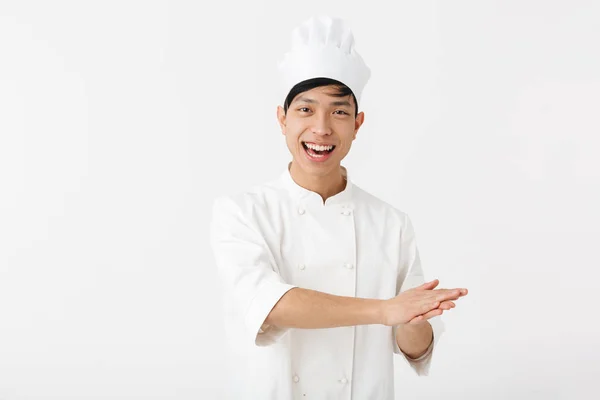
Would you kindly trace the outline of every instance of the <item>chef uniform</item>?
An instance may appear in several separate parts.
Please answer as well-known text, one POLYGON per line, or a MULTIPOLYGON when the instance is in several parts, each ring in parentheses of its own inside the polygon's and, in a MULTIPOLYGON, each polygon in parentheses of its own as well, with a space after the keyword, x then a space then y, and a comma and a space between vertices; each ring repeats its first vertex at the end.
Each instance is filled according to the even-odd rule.
MULTIPOLYGON (((224 293, 225 306, 224 315, 226 331, 230 345, 231 368, 228 372, 228 398, 270 400, 303 399, 394 399, 393 354, 399 354, 418 375, 428 375, 434 348, 445 327, 439 316, 429 320, 433 328, 434 340, 424 355, 417 359, 411 359, 400 350, 395 339, 396 328, 382 325, 365 325, 318 329, 302 329, 268 326, 264 322, 270 311, 285 293, 295 287, 311 289, 335 295, 388 300, 405 290, 425 283, 415 239, 414 230, 408 215, 365 191, 352 182, 345 167, 339 166, 346 183, 344 190, 323 201, 320 195, 298 185, 290 175, 290 162, 279 177, 236 194, 219 196, 214 200, 210 234, 212 247, 224 293)), ((296 33, 322 31, 320 37, 329 40, 346 39, 346 49, 356 56, 346 30, 340 29, 340 21, 322 17, 307 20, 296 33)), ((333 68, 327 75, 322 71, 309 73, 345 81, 333 68)), ((354 94, 361 92, 355 81, 354 94)), ((319 37, 313 34, 305 37, 319 37)))

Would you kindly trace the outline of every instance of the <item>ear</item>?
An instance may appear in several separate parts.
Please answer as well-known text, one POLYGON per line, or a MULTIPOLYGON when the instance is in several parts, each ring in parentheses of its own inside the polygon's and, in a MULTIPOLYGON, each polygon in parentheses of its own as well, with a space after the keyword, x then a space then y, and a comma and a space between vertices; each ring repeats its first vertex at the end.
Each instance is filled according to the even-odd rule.
POLYGON ((285 135, 286 134, 285 129, 286 131, 286 116, 283 107, 279 106, 277 108, 277 119, 281 129, 283 135, 285 135))
POLYGON ((358 132, 358 131, 364 122, 364 112, 359 112, 355 119, 355 123, 353 140, 355 139, 358 132))

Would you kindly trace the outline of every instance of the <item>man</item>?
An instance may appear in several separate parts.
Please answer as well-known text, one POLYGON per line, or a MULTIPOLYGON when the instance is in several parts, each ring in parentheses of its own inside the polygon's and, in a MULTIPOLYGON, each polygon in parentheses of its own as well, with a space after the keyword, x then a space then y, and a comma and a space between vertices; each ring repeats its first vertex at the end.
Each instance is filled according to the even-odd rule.
POLYGON ((401 354, 419 375, 427 375, 435 343, 444 329, 442 321, 431 319, 454 307, 454 301, 468 293, 466 289, 436 289, 437 280, 425 283, 411 222, 408 215, 354 185, 341 161, 348 153, 365 116, 358 108, 363 88, 371 73, 355 50, 352 34, 338 18, 310 18, 295 30, 291 50, 280 65, 285 102, 277 110, 277 117, 292 158, 280 178, 232 196, 221 196, 215 200, 211 230, 211 243, 223 285, 228 312, 224 315, 231 345, 238 348, 233 360, 231 396, 242 399, 394 399, 393 354, 401 354))

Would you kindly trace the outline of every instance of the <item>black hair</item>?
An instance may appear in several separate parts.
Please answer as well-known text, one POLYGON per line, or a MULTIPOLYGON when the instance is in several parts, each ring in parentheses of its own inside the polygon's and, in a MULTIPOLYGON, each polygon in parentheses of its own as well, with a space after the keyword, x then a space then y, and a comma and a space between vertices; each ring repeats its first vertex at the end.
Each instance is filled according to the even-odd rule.
POLYGON ((349 87, 341 82, 330 78, 318 77, 319 78, 314 78, 303 81, 295 85, 288 94, 284 102, 284 112, 287 113, 289 106, 295 97, 301 93, 308 91, 315 88, 329 85, 334 86, 338 92, 331 94, 336 97, 345 97, 351 94, 354 101, 355 107, 355 118, 358 113, 358 104, 355 95, 349 87))

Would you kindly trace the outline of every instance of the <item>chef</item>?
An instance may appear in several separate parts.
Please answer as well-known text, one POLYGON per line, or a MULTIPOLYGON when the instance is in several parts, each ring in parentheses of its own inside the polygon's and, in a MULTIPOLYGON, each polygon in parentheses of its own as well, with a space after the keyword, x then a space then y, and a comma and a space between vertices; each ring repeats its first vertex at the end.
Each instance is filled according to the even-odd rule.
POLYGON ((278 122, 292 158, 277 178, 233 195, 221 195, 215 199, 210 230, 212 248, 224 292, 226 330, 231 349, 228 376, 228 398, 269 400, 302 399, 394 399, 393 354, 401 356, 418 375, 428 375, 434 349, 445 327, 438 316, 456 306, 455 301, 468 293, 465 288, 440 289, 438 280, 425 282, 415 238, 415 231, 408 215, 355 185, 341 162, 348 153, 364 120, 364 112, 358 112, 362 91, 370 76, 370 70, 355 50, 353 36, 343 20, 321 16, 308 19, 294 30, 291 49, 278 65, 284 102, 277 109, 278 122))

